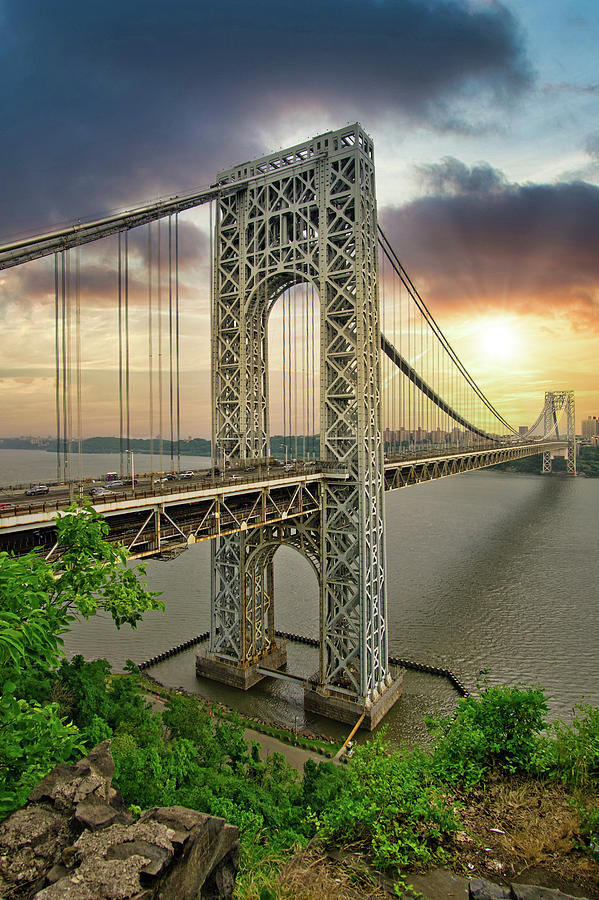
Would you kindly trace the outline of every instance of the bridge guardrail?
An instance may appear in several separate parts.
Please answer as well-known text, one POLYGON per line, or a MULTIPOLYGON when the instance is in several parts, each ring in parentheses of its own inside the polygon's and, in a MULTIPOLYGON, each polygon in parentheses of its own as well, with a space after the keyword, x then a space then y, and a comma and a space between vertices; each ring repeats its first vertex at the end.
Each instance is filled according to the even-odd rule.
MULTIPOLYGON (((280 478, 292 482, 294 477, 333 473, 343 476, 347 474, 347 467, 335 462, 320 461, 314 464, 298 462, 294 471, 285 471, 283 467, 269 466, 266 471, 259 471, 255 473, 237 473, 217 475, 208 475, 192 482, 179 480, 142 489, 134 488, 113 492, 109 495, 92 497, 85 491, 79 492, 71 498, 58 498, 54 500, 45 500, 34 503, 17 501, 8 501, 11 508, 0 509, 0 518, 17 514, 54 511, 64 509, 83 496, 89 496, 94 506, 127 499, 144 499, 166 497, 175 494, 196 492, 202 489, 228 487, 276 480, 280 478)), ((16 489, 3 487, 3 491, 16 489)), ((91 479, 85 482, 92 485, 91 479)))

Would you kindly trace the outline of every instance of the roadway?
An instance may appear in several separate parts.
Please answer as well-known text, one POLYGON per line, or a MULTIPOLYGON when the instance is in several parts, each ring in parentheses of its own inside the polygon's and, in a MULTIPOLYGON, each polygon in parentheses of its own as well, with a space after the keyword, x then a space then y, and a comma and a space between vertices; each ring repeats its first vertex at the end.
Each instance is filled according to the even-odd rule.
MULTIPOLYGON (((115 486, 100 477, 67 483, 52 483, 44 482, 49 489, 47 493, 38 495, 27 495, 26 491, 40 482, 10 486, 0 486, 0 516, 5 506, 7 512, 12 507, 22 511, 53 507, 58 509, 83 496, 89 497, 95 505, 128 498, 167 495, 182 489, 188 490, 201 489, 208 486, 215 487, 260 479, 280 477, 285 470, 283 465, 242 468, 229 468, 225 474, 214 475, 211 470, 199 470, 190 477, 174 476, 170 473, 143 473, 135 477, 135 485, 127 483, 115 486), (92 495, 95 490, 107 491, 95 497, 92 495)), ((299 462, 287 469, 287 474, 306 471, 314 467, 314 463, 299 462)))
MULTIPOLYGON (((290 521, 313 516, 320 512, 321 494, 319 482, 332 479, 347 480, 347 471, 339 464, 308 461, 295 463, 293 470, 280 465, 261 465, 244 469, 230 469, 220 475, 199 471, 190 477, 164 481, 154 474, 136 477, 134 486, 118 486, 91 498, 94 508, 104 514, 110 526, 110 539, 123 544, 136 558, 179 552, 192 543, 262 526, 279 524, 279 529, 288 528, 290 521)), ((57 515, 79 496, 90 496, 92 489, 101 485, 90 482, 52 485, 46 495, 31 497, 26 495, 24 485, 5 488, 0 493, 0 548, 21 554, 36 547, 47 553, 54 545, 54 523, 57 515)), ((509 444, 478 449, 436 450, 427 454, 404 453, 386 459, 384 466, 385 491, 389 491, 517 459, 547 450, 554 451, 564 448, 564 440, 541 443, 509 444)))

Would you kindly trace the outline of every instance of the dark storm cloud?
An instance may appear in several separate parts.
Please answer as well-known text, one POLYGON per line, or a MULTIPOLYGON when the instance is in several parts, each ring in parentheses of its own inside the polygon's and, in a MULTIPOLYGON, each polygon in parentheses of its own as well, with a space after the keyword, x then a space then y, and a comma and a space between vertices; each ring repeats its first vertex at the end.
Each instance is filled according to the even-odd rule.
POLYGON ((417 170, 420 174, 430 193, 443 195, 476 194, 486 194, 499 192, 506 187, 506 181, 503 173, 484 162, 478 163, 470 167, 454 157, 444 157, 441 163, 418 166, 417 170))
POLYGON ((488 309, 541 314, 551 317, 556 313, 567 313, 574 327, 590 327, 599 331, 599 188, 586 182, 547 184, 508 184, 501 173, 482 163, 470 169, 458 160, 446 159, 442 163, 426 168, 432 193, 405 206, 385 209, 380 212, 381 221, 403 263, 423 292, 432 302, 475 313, 488 309))
POLYGON ((6 183, 0 207, 0 231, 8 238, 21 231, 141 202, 159 194, 184 191, 211 180, 217 170, 272 149, 261 136, 271 122, 292 120, 297 111, 338 109, 340 123, 364 117, 367 128, 379 115, 440 128, 472 127, 467 121, 459 121, 452 104, 506 103, 530 83, 531 75, 516 19, 500 2, 476 7, 464 0, 333 0, 222 2, 135 0, 88 3, 72 0, 22 0, 0 5, 3 30, 0 70, 3 86, 3 137, 0 160, 6 183))

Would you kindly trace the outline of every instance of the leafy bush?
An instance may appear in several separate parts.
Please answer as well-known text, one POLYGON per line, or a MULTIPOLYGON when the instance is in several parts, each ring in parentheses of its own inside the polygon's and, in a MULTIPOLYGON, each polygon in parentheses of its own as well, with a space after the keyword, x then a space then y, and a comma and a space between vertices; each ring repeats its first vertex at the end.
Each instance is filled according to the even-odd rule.
POLYGON ((596 787, 599 783, 599 708, 588 705, 580 705, 576 707, 578 713, 570 726, 558 721, 552 727, 555 740, 551 742, 552 766, 556 773, 560 777, 571 787, 596 787))
POLYGON ((340 843, 360 842, 372 856, 376 865, 384 869, 401 869, 412 864, 423 864, 444 858, 442 843, 443 836, 456 827, 452 809, 431 777, 430 759, 425 753, 416 751, 390 751, 380 731, 368 744, 357 746, 343 777, 339 776, 337 793, 333 803, 325 801, 335 780, 329 764, 324 763, 319 766, 324 782, 314 785, 315 772, 311 773, 310 795, 325 800, 316 821, 318 832, 323 839, 340 843))
POLYGON ((30 702, 14 697, 15 683, 5 683, 0 700, 0 819, 25 803, 33 787, 58 763, 79 757, 84 751, 83 737, 72 723, 63 721, 58 713, 56 704, 41 705, 34 701, 30 702))
POLYGON ((595 805, 590 805, 576 802, 572 804, 576 808, 581 820, 581 836, 582 840, 580 845, 595 861, 599 863, 599 807, 595 805))
POLYGON ((62 710, 72 718, 79 727, 85 728, 97 717, 107 719, 108 702, 106 681, 110 671, 110 664, 105 660, 85 661, 81 655, 76 655, 70 662, 63 660, 60 665, 52 695, 58 697, 62 710))
POLYGON ((542 744, 540 733, 545 727, 545 715, 548 708, 543 689, 494 686, 485 689, 479 697, 468 697, 459 699, 456 715, 452 718, 428 719, 427 724, 436 740, 431 756, 434 774, 443 780, 471 785, 480 781, 491 768, 495 767, 511 773, 518 771, 530 772, 538 770, 538 754, 542 744))
POLYGON ((156 740, 151 743, 138 743, 130 728, 124 728, 116 733, 111 744, 115 761, 115 774, 114 779, 128 805, 135 804, 143 809, 155 806, 166 806, 180 804, 179 793, 181 788, 191 784, 198 774, 197 756, 195 746, 188 739, 176 738, 166 743, 156 740))

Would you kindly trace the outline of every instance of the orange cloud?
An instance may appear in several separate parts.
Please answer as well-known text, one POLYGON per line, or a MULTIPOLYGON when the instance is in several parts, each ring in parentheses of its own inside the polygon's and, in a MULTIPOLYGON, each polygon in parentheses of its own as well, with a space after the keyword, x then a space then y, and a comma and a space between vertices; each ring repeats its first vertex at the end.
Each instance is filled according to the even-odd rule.
POLYGON ((485 164, 470 168, 452 158, 421 169, 430 193, 402 207, 387 207, 381 211, 380 220, 400 258, 433 307, 452 311, 533 313, 548 318, 566 318, 574 329, 591 329, 599 333, 599 188, 586 182, 564 182, 551 185, 509 184, 501 173, 485 164))

